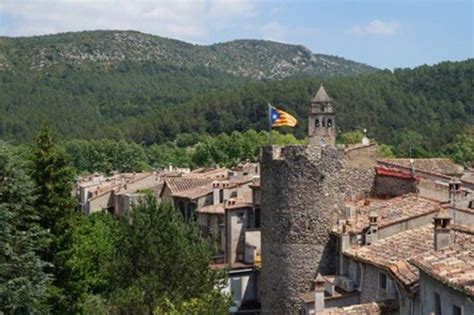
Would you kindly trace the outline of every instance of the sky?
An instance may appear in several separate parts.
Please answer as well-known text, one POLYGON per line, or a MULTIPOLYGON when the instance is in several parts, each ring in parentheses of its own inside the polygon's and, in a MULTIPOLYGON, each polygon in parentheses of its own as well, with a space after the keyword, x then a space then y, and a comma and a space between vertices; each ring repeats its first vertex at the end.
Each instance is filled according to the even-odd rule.
POLYGON ((397 0, 371 0, 292 0, 138 0, 0 0, 0 36, 26 36, 52 34, 62 32, 103 29, 126 30, 135 30, 150 34, 178 39, 197 44, 209 44, 237 39, 264 39, 303 45, 316 53, 335 55, 361 62, 377 67, 390 69, 436 63, 448 60, 454 61, 472 58, 474 53, 474 43, 473 34, 474 24, 473 0, 397 0))

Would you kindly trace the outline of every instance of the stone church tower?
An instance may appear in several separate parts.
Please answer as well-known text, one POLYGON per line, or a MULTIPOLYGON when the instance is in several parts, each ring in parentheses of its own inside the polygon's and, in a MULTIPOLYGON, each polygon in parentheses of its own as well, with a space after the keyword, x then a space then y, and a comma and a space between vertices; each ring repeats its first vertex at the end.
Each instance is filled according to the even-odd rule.
POLYGON ((320 88, 312 99, 309 114, 308 130, 309 142, 310 145, 317 145, 322 146, 326 145, 335 146, 336 140, 336 115, 333 104, 333 100, 327 94, 322 84, 321 84, 320 88))

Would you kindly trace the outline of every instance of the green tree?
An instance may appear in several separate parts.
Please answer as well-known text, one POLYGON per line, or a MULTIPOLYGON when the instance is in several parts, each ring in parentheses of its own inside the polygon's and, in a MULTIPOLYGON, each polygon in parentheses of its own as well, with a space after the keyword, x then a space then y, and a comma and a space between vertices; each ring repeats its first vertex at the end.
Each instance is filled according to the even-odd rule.
POLYGON ((114 217, 104 211, 86 216, 77 216, 73 226, 72 227, 71 246, 65 255, 67 256, 66 265, 71 272, 70 288, 80 297, 75 308, 89 314, 91 308, 98 308, 105 303, 100 297, 110 290, 108 270, 108 266, 114 258, 113 256, 120 230, 118 223, 114 217))
POLYGON ((403 157, 425 157, 428 155, 426 151, 423 147, 423 137, 419 132, 408 130, 406 130, 398 134, 397 139, 397 143, 396 147, 398 154, 403 157))
POLYGON ((204 295, 199 298, 193 298, 174 305, 168 298, 163 299, 160 304, 153 313, 155 315, 179 315, 183 314, 198 315, 210 315, 229 314, 229 308, 230 298, 223 298, 218 292, 214 291, 204 295))
POLYGON ((34 210, 34 187, 32 182, 25 170, 25 166, 15 157, 7 145, 0 141, 0 310, 6 314, 43 314, 48 312, 46 301, 47 296, 46 289, 51 280, 50 276, 43 270, 48 264, 40 258, 38 251, 45 247, 45 237, 46 231, 40 226, 38 218, 34 210))
POLYGON ((218 303, 218 299, 226 299, 217 292, 224 281, 223 274, 209 269, 213 251, 209 242, 201 237, 195 225, 185 225, 177 212, 169 205, 159 205, 153 196, 148 195, 120 221, 121 229, 121 237, 110 270, 112 291, 111 298, 114 305, 123 312, 140 313, 152 313, 167 297, 174 306, 197 297, 198 300, 208 294, 214 293, 213 303, 218 303))
POLYGON ((451 149, 453 158, 455 162, 461 164, 465 166, 470 166, 470 167, 474 166, 474 138, 469 136, 466 134, 461 134, 456 136, 456 141, 452 144, 451 149))
POLYGON ((65 253, 69 248, 71 241, 71 224, 73 220, 74 210, 76 205, 72 195, 73 185, 73 170, 63 150, 54 141, 51 128, 45 126, 40 131, 32 148, 32 177, 34 181, 37 198, 34 205, 40 220, 41 226, 50 232, 50 245, 42 254, 43 259, 55 266, 51 269, 46 269, 54 275, 53 285, 49 288, 51 304, 56 312, 66 312, 75 302, 74 292, 68 288, 69 283, 70 271, 65 264, 65 253))
POLYGON ((363 133, 360 131, 349 131, 351 132, 346 132, 341 135, 340 138, 341 142, 345 144, 354 144, 361 143, 363 136, 364 138, 364 133, 363 133))
POLYGON ((395 157, 395 155, 391 146, 383 144, 379 144, 381 145, 378 145, 378 153, 379 153, 381 157, 387 158, 391 158, 395 157))

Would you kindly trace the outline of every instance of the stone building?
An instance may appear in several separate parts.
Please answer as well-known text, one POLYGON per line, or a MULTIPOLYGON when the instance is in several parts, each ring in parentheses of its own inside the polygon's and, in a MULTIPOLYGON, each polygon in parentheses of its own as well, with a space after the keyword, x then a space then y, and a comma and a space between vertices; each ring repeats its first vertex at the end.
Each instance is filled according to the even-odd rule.
POLYGON ((90 214, 105 210, 118 216, 124 214, 131 206, 131 205, 139 200, 143 194, 142 191, 150 191, 157 194, 163 184, 163 179, 173 173, 172 171, 158 171, 156 172, 130 173, 116 173, 106 177, 98 173, 82 177, 76 182, 76 193, 81 210, 86 214, 90 214))
POLYGON ((353 196, 363 196, 371 191, 375 173, 373 166, 376 160, 376 146, 372 144, 364 145, 354 148, 335 147, 335 114, 332 102, 322 86, 312 100, 310 116, 310 146, 270 146, 262 148, 261 167, 261 223, 262 249, 261 291, 262 314, 295 314, 300 310, 300 294, 309 290, 317 274, 335 274, 336 242, 330 235, 331 226, 336 223, 344 208, 344 200, 353 196))
POLYGON ((269 146, 262 148, 260 187, 254 193, 259 200, 261 209, 261 265, 260 284, 261 314, 428 314, 433 311, 438 315, 439 303, 451 305, 441 309, 443 314, 470 314, 472 305, 472 283, 474 275, 469 242, 474 234, 473 183, 462 177, 463 170, 446 159, 377 159, 377 146, 366 139, 360 144, 349 146, 335 145, 335 113, 333 102, 321 86, 311 102, 309 117, 309 146, 269 146), (454 284, 443 278, 444 272, 436 272, 436 266, 427 267, 411 260, 422 253, 431 253, 449 268, 450 262, 468 269, 464 272, 453 266, 451 272, 460 274, 457 281, 464 285, 454 284), (457 248, 459 262, 451 262, 438 248, 457 248), (443 222, 449 218, 453 224, 448 230, 443 222), (447 294, 447 299, 439 301, 439 296, 447 294))
POLYGON ((318 91, 311 101, 311 106, 309 112, 308 133, 310 145, 335 145, 336 137, 336 113, 333 104, 333 100, 329 97, 324 88, 321 83, 321 85, 318 91))

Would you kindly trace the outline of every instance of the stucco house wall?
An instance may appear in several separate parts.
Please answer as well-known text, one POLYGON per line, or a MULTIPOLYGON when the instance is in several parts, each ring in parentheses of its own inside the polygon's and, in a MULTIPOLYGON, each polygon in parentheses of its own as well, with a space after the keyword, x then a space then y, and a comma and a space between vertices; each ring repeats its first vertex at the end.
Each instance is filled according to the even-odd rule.
POLYGON ((439 294, 441 302, 441 314, 452 314, 453 309, 453 305, 460 307, 463 315, 469 315, 474 314, 474 298, 462 293, 447 286, 420 270, 420 297, 423 302, 421 306, 421 314, 435 314, 436 309, 435 306, 435 293, 439 294))

